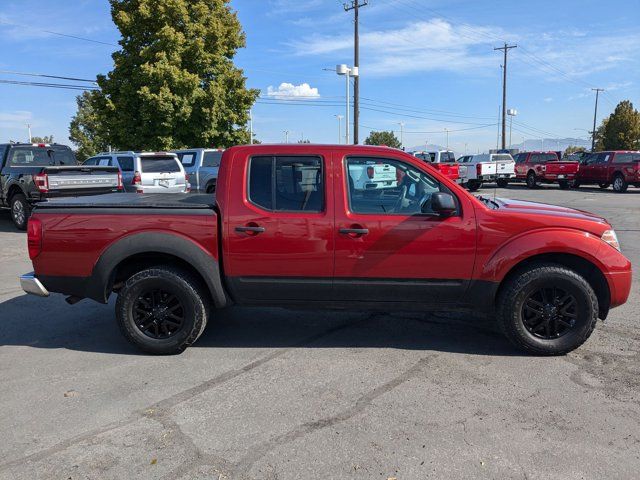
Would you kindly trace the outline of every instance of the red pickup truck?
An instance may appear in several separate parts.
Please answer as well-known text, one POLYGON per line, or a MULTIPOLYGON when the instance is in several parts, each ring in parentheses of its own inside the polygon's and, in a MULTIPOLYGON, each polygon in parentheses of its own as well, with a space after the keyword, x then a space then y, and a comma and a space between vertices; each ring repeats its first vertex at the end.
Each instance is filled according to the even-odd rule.
POLYGON ((579 172, 572 184, 574 188, 587 184, 597 184, 604 190, 613 184, 613 190, 619 193, 624 193, 630 184, 640 188, 640 151, 604 151, 587 155, 582 159, 579 172))
POLYGON ((524 152, 514 155, 515 165, 516 180, 524 180, 528 188, 536 188, 542 183, 558 183, 561 189, 568 189, 579 170, 579 162, 575 161, 560 161, 557 152, 549 151, 551 152, 524 152))
POLYGON ((117 293, 116 319, 125 336, 143 350, 156 354, 178 353, 197 340, 214 310, 233 304, 390 311, 398 309, 457 310, 494 313, 505 334, 518 346, 538 355, 562 354, 577 348, 589 337, 598 320, 626 301, 631 287, 631 264, 622 253, 612 226, 595 215, 563 207, 528 202, 475 197, 427 163, 399 150, 367 146, 258 145, 234 147, 224 151, 215 195, 112 194, 86 198, 56 199, 37 205, 28 225, 28 248, 35 272, 20 277, 23 290, 43 297, 54 291, 68 295, 72 304, 85 297, 105 304, 112 293, 117 293), (396 181, 373 197, 356 181, 364 169, 381 164, 396 169, 396 181))

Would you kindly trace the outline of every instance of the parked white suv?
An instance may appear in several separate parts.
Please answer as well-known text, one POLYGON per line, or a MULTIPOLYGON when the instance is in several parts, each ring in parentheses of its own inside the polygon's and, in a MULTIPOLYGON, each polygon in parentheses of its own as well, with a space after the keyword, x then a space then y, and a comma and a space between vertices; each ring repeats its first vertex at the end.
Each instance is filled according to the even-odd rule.
POLYGON ((466 166, 464 170, 461 167, 460 176, 463 184, 471 191, 476 191, 481 187, 483 182, 491 181, 495 181, 499 187, 506 187, 510 179, 515 178, 515 163, 511 155, 506 153, 498 154, 481 154, 464 156, 458 159, 459 164, 466 166))
POLYGON ((185 193, 190 191, 189 178, 176 154, 164 152, 143 153, 130 151, 122 151, 118 152, 103 152, 86 160, 83 165, 116 166, 120 168, 124 187, 126 192, 149 193, 185 193))

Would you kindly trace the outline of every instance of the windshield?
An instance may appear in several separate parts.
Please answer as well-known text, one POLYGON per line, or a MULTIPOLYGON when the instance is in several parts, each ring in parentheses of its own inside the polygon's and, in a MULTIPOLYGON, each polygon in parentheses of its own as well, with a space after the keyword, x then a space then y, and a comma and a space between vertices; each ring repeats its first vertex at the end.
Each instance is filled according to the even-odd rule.
POLYGON ((493 157, 492 160, 495 161, 513 161, 513 158, 508 154, 497 154, 492 156, 493 157))
POLYGON ((427 162, 434 162, 435 160, 435 153, 432 153, 424 152, 422 153, 417 153, 414 155, 418 158, 427 162))

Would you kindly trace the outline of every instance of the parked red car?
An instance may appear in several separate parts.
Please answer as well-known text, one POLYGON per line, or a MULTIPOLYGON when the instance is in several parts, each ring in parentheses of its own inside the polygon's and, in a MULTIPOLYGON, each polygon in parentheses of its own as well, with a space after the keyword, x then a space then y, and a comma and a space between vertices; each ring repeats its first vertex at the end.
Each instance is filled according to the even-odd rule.
POLYGON ((577 188, 581 185, 592 184, 598 184, 600 188, 605 189, 612 185, 614 191, 621 193, 625 192, 630 184, 640 188, 640 151, 604 151, 593 153, 588 155, 582 160, 578 174, 572 184, 573 187, 577 188))
POLYGON ((161 354, 180 352, 197 340, 215 310, 232 304, 389 311, 401 309, 474 311, 494 314, 506 335, 518 346, 535 354, 562 354, 577 348, 589 337, 598 320, 626 301, 631 287, 631 264, 623 255, 611 225, 595 215, 563 207, 528 202, 475 197, 428 164, 397 149, 365 146, 242 145, 224 151, 215 195, 110 194, 96 197, 52 200, 37 206, 28 226, 28 245, 35 272, 21 277, 23 290, 43 297, 54 291, 69 295, 69 304, 86 297, 106 304, 111 294, 117 292, 116 317, 123 334, 143 351, 161 354), (396 181, 373 196, 355 180, 370 166, 381 164, 397 170, 396 181))
POLYGON ((537 188, 540 183, 558 183, 561 189, 565 189, 569 188, 570 184, 574 179, 579 169, 579 163, 576 161, 560 161, 557 152, 549 151, 551 152, 524 152, 514 155, 515 165, 516 180, 524 180, 529 188, 537 188))
POLYGON ((453 151, 445 150, 436 150, 434 151, 420 151, 410 152, 413 156, 431 164, 435 168, 440 171, 443 175, 457 183, 461 183, 460 172, 460 166, 457 162, 453 151))

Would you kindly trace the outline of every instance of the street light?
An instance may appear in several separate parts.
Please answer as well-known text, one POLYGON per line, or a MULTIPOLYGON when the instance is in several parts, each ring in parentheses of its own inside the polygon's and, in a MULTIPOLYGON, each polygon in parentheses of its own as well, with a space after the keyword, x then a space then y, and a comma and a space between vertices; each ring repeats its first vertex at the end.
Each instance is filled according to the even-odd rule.
POLYGON ((338 120, 338 144, 341 144, 342 142, 341 138, 342 134, 342 131, 341 122, 344 117, 343 115, 334 115, 338 120))
POLYGON ((345 64, 340 64, 336 66, 336 73, 339 75, 344 75, 346 79, 346 104, 345 127, 346 135, 345 133, 346 144, 349 144, 349 124, 350 96, 349 92, 350 88, 350 77, 359 77, 359 71, 358 67, 349 67, 345 64))
POLYGON ((517 115, 517 110, 515 109, 508 109, 506 114, 510 116, 510 122, 509 141, 509 148, 513 147, 512 146, 512 129, 513 117, 517 115))
POLYGON ((403 136, 403 132, 404 122, 398 122, 398 124, 400 127, 400 139, 401 149, 404 149, 403 136))
POLYGON ((289 142, 289 135, 290 131, 288 130, 284 130, 283 132, 285 136, 285 143, 288 144, 289 142))
POLYGON ((449 148, 449 129, 447 128, 445 128, 446 136, 446 149, 448 152, 449 148))

